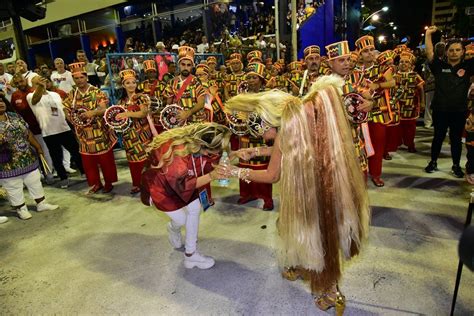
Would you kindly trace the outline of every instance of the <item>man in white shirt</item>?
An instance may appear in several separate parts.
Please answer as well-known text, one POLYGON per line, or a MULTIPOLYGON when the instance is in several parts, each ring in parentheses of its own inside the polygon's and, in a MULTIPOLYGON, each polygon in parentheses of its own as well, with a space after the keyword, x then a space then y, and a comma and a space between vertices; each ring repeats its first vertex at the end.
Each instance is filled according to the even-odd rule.
POLYGON ((261 50, 262 50, 266 49, 267 45, 266 41, 265 40, 265 36, 262 34, 261 34, 258 39, 257 42, 257 48, 261 50))
POLYGON ((27 81, 29 86, 31 87, 32 85, 32 79, 37 76, 38 76, 38 74, 30 70, 28 70, 28 66, 24 60, 18 59, 16 62, 16 72, 18 72, 22 74, 23 76, 27 81))
POLYGON ((56 88, 58 88, 68 93, 72 90, 75 83, 74 82, 72 77, 71 72, 65 69, 65 65, 63 59, 59 58, 54 59, 54 63, 56 70, 52 72, 51 76, 51 80, 56 88))
POLYGON ((5 72, 5 68, 3 64, 1 62, 0 64, 0 91, 2 91, 9 102, 11 102, 11 96, 15 89, 12 87, 10 83, 12 79, 12 75, 9 74, 5 72))
POLYGON ((198 45, 197 46, 197 52, 201 54, 206 53, 208 52, 209 48, 209 44, 206 36, 202 36, 202 43, 198 45))
POLYGON ((48 148, 56 171, 61 180, 59 184, 61 188, 67 188, 69 183, 67 173, 63 165, 63 151, 61 145, 69 152, 78 169, 83 174, 82 160, 79 151, 79 146, 66 120, 60 95, 54 92, 46 90, 46 78, 38 77, 33 78, 33 83, 34 93, 27 94, 27 100, 41 128, 43 138, 48 148))

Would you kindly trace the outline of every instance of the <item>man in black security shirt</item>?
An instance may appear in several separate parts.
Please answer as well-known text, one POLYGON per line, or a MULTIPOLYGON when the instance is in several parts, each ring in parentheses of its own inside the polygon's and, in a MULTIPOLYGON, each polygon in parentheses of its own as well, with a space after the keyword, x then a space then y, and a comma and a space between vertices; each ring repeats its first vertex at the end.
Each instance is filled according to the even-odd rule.
POLYGON ((432 103, 434 134, 431 150, 431 160, 425 170, 426 172, 431 173, 438 170, 437 165, 437 161, 446 134, 449 128, 449 134, 451 146, 451 154, 453 163, 452 172, 455 177, 462 178, 464 174, 460 166, 460 161, 462 149, 462 134, 466 119, 467 113, 467 97, 470 84, 470 78, 474 73, 474 59, 464 61, 464 48, 461 41, 457 40, 452 40, 447 43, 445 61, 434 57, 432 38, 432 34, 437 31, 436 26, 432 26, 427 29, 425 39, 426 50, 429 66, 435 78, 435 90, 432 103))

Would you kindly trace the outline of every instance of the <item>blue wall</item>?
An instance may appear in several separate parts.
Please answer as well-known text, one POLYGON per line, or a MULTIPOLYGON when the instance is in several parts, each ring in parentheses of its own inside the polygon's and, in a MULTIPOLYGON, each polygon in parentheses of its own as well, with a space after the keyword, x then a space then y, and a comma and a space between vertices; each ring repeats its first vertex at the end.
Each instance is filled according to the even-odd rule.
MULTIPOLYGON (((303 52, 305 47, 312 45, 318 45, 321 49, 321 54, 325 56, 325 46, 327 45, 341 40, 341 34, 335 34, 335 16, 341 16, 341 12, 342 0, 326 0, 324 5, 317 10, 316 14, 311 17, 300 26, 298 33, 299 44, 298 49, 298 58, 303 58, 303 52)), ((360 13, 360 0, 348 0, 347 9, 347 39, 351 45, 358 37, 360 13)))

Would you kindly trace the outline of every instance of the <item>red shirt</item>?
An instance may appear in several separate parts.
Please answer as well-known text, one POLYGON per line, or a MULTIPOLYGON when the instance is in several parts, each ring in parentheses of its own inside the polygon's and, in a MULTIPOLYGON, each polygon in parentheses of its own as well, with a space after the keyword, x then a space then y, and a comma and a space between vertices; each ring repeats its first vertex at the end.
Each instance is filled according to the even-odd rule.
POLYGON ((29 105, 27 101, 26 97, 29 93, 33 93, 35 91, 31 88, 29 88, 25 91, 17 90, 12 94, 11 103, 17 113, 21 115, 22 117, 27 123, 31 132, 35 135, 41 134, 40 126, 36 119, 36 118, 29 105))
MULTIPOLYGON (((213 169, 211 164, 218 162, 206 156, 198 156, 188 155, 183 157, 175 156, 171 164, 163 169, 150 168, 142 174, 142 194, 141 199, 144 204, 149 205, 150 199, 159 210, 166 212, 175 211, 187 205, 198 198, 199 189, 196 186, 197 177, 208 173, 213 169), (202 162, 203 168, 200 167, 202 162)), ((168 149, 170 142, 157 149, 150 154, 150 159, 152 164, 156 163, 159 159, 168 149)), ((175 150, 184 148, 181 144, 175 150)), ((217 161, 220 158, 216 157, 217 161)))
POLYGON ((54 92, 59 94, 62 100, 65 100, 67 98, 68 94, 64 91, 58 88, 53 87, 50 91, 54 92))

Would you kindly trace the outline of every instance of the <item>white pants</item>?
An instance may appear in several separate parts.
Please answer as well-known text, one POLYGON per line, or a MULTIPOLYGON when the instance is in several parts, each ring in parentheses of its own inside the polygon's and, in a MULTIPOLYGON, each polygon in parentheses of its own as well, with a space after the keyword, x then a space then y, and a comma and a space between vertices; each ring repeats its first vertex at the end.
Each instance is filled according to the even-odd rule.
POLYGON ((67 169, 71 168, 70 167, 70 164, 71 156, 69 152, 63 147, 62 146, 63 156, 63 166, 67 169))
POLYGON ((171 219, 171 226, 173 230, 179 231, 183 225, 186 230, 185 239, 185 253, 190 254, 194 253, 196 249, 198 234, 199 223, 201 210, 201 204, 198 198, 190 203, 186 206, 175 211, 169 212, 165 212, 171 219))
MULTIPOLYGON (((42 135, 40 134, 36 134, 38 135, 34 135, 35 138, 38 142, 43 150, 45 159, 51 171, 52 171, 54 167, 53 166, 52 159, 51 157, 47 146, 43 139, 42 135)), ((48 172, 45 170, 47 176, 52 176, 52 173, 48 172)))
POLYGON ((431 105, 432 100, 434 95, 434 91, 430 91, 425 93, 425 107, 424 120, 424 124, 426 127, 431 126, 432 126, 433 122, 432 118, 431 105))
POLYGON ((0 185, 7 191, 7 195, 11 205, 14 207, 22 205, 26 202, 25 201, 23 190, 25 184, 28 190, 31 197, 36 200, 44 197, 44 191, 41 182, 41 175, 38 169, 35 170, 23 175, 15 177, 4 179, 0 179, 0 185))

